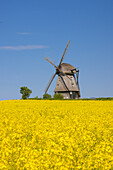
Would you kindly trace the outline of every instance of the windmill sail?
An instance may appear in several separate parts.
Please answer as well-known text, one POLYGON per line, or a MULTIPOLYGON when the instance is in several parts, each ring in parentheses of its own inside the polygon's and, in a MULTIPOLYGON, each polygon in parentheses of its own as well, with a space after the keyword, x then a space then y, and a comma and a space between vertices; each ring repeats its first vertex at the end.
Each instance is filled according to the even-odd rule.
POLYGON ((64 56, 69 46, 70 42, 70 40, 69 40, 65 49, 60 61, 60 64, 59 65, 62 63, 64 56))
POLYGON ((45 91, 45 95, 46 94, 52 82, 56 75, 56 72, 51 78, 47 87, 45 91))

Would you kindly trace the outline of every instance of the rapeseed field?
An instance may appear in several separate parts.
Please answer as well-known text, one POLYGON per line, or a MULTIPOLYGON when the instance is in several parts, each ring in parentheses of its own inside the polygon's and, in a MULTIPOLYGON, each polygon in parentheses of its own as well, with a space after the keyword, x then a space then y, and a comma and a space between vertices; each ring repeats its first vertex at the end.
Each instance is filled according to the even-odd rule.
POLYGON ((13 100, 9 101, 0 101, 0 169, 7 170, 43 170, 50 169, 59 170, 96 169, 107 169, 105 170, 113 169, 113 101, 66 101, 32 100, 13 100))

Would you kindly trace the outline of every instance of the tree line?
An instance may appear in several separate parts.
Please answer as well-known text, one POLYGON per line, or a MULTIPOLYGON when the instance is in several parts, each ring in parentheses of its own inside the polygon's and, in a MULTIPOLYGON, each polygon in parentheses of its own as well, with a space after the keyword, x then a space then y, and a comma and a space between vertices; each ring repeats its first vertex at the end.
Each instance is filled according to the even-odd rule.
MULTIPOLYGON (((32 90, 31 90, 25 86, 21 87, 20 88, 20 92, 22 95, 22 99, 29 99, 27 98, 35 100, 39 99, 37 100, 44 99, 55 100, 53 99, 58 100, 64 99, 65 100, 63 97, 63 95, 59 93, 55 93, 52 99, 52 96, 49 94, 45 94, 44 93, 43 98, 38 98, 38 96, 37 96, 33 98, 29 98, 29 97, 32 92, 32 90)), ((113 100, 113 97, 101 97, 97 98, 82 98, 78 100, 113 100)), ((73 99, 69 99, 67 100, 71 100, 73 99)))
MULTIPOLYGON (((28 99, 32 92, 33 91, 28 88, 29 87, 24 86, 22 87, 20 87, 20 92, 22 95, 22 99, 28 99)), ((53 97, 53 98, 52 97, 50 94, 44 94, 43 97, 43 99, 49 99, 50 101, 50 99, 56 99, 54 100, 59 99, 63 99, 63 95, 59 93, 55 93, 53 97)), ((30 98, 33 99, 42 99, 42 98, 38 98, 38 96, 34 97, 36 98, 30 98)))

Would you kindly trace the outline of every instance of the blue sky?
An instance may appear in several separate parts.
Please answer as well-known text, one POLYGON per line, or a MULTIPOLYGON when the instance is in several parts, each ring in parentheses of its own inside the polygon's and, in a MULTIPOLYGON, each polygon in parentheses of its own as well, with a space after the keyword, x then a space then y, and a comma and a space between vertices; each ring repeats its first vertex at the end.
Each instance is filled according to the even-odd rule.
MULTIPOLYGON (((0 100, 9 99, 20 99, 21 95, 19 91, 21 86, 26 86, 32 90, 31 98, 37 96, 42 97, 45 89, 51 77, 55 71, 54 67, 47 62, 43 57, 48 56, 54 60, 56 65, 58 65, 68 40, 70 40, 70 46, 64 58, 64 63, 69 63, 76 67, 79 67, 80 73, 79 80, 82 97, 109 97, 113 96, 113 0, 107 0, 59 0, 55 1, 51 0, 21 0, 17 1, 13 0, 1 0, 0 3, 0 78, 0 100)), ((56 84, 57 79, 57 75, 48 92, 48 93, 52 95, 56 84)))

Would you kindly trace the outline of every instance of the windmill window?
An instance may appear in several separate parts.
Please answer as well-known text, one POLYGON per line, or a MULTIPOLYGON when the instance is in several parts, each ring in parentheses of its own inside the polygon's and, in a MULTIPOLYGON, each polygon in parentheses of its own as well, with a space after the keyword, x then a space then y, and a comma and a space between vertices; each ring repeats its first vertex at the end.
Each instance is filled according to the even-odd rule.
POLYGON ((59 86, 59 84, 56 85, 59 86))
POLYGON ((72 86, 74 86, 74 83, 72 83, 72 86))

